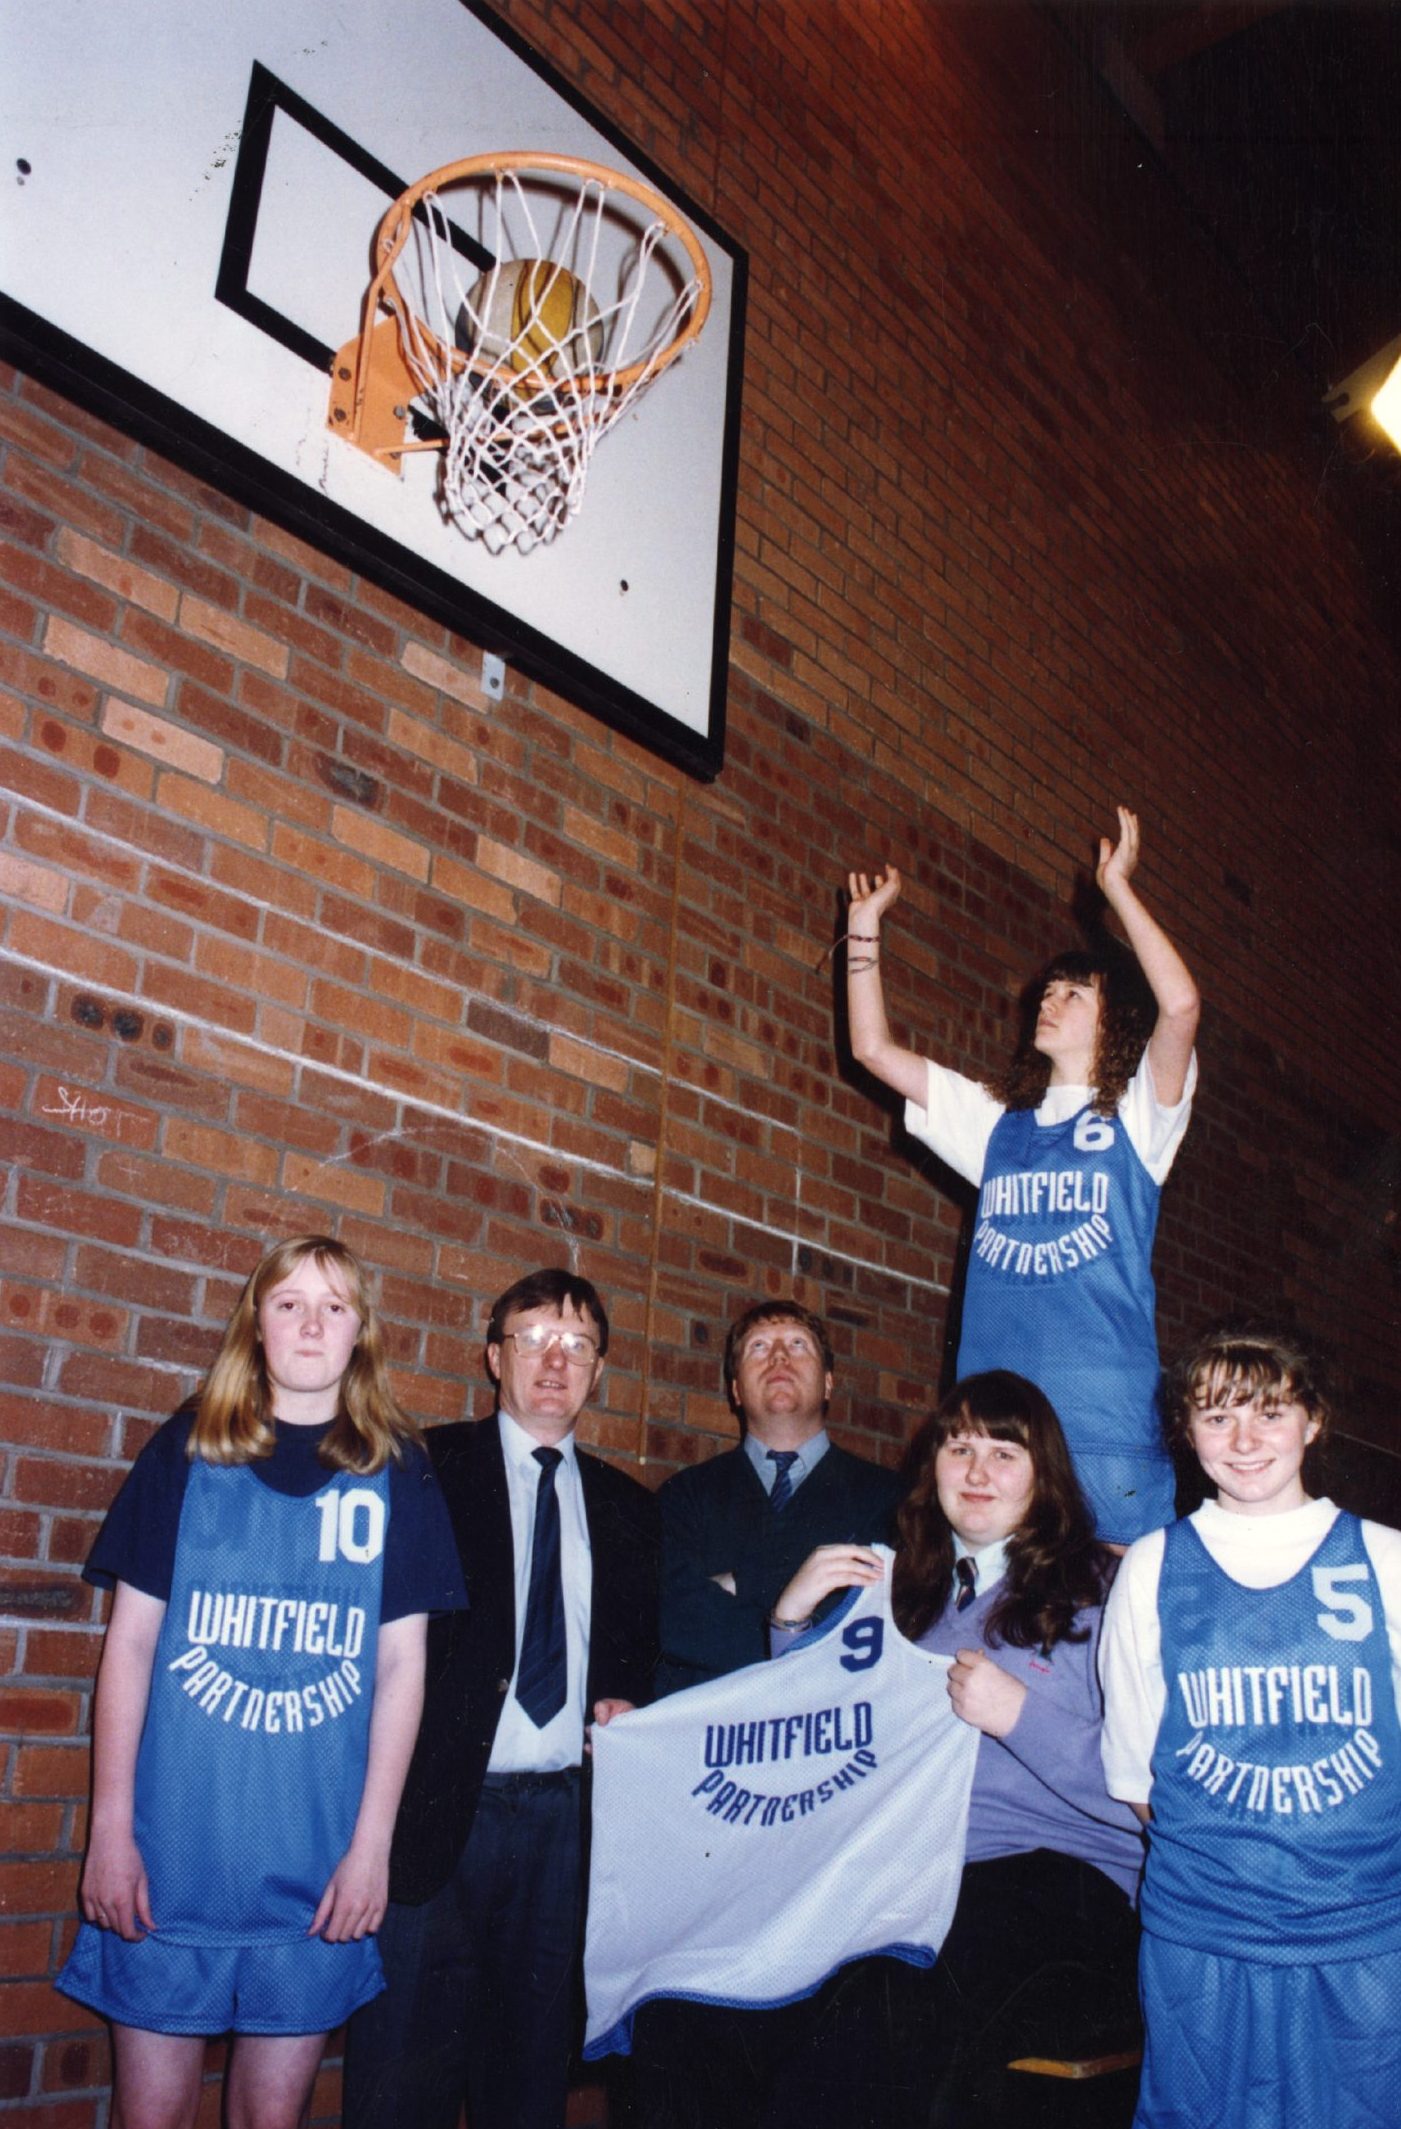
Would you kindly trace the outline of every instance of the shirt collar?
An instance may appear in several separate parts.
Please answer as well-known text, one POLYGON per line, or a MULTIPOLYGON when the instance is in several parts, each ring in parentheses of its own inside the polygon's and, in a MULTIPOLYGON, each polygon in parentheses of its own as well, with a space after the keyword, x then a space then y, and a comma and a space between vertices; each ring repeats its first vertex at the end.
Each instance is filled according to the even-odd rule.
POLYGON ((576 1448, 573 1429, 561 1440, 552 1445, 542 1444, 519 1423, 504 1406, 498 1406, 499 1432, 504 1456, 509 1467, 538 1478, 540 1467, 534 1460, 534 1451, 541 1446, 554 1446, 569 1465, 575 1462, 576 1448))
POLYGON ((991 1587, 1004 1576, 1009 1539, 999 1540, 976 1550, 967 1545, 953 1532, 954 1558, 972 1557, 976 1570, 976 1586, 979 1592, 991 1587))
MULTIPOLYGON (((796 1483, 798 1478, 809 1476, 830 1445, 826 1430, 820 1430, 795 1451, 796 1461, 790 1468, 790 1481, 796 1483)), ((766 1491, 771 1491, 778 1468, 769 1461, 769 1445, 764 1443, 751 1433, 746 1433, 743 1445, 755 1470, 764 1484, 766 1491)))
POLYGON ((1260 1516, 1247 1516, 1225 1509, 1213 1497, 1204 1501, 1191 1520, 1199 1521, 1217 1543, 1247 1546, 1262 1552, 1278 1548, 1286 1550, 1304 1534, 1317 1530, 1321 1538, 1338 1512, 1328 1497, 1313 1497, 1293 1509, 1260 1516))
POLYGON ((1036 1111, 1037 1118, 1044 1124, 1058 1124, 1066 1121, 1093 1100, 1094 1089, 1087 1085, 1067 1082, 1049 1085, 1036 1111))

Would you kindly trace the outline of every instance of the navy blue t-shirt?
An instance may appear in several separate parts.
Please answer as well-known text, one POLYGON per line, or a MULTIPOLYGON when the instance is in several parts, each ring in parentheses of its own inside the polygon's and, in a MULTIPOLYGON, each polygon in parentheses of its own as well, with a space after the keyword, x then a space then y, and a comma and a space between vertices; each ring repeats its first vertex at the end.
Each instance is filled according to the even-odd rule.
MULTIPOLYGON (((191 1405, 166 1422, 141 1450, 108 1512, 83 1572, 86 1580, 104 1588, 123 1581, 164 1603, 169 1601, 180 1516, 191 1466, 185 1450, 195 1413, 191 1405)), ((467 1598, 454 1536, 437 1480, 422 1448, 408 1446, 402 1459, 388 1462, 390 1509, 383 1571, 382 1626, 406 1615, 466 1610, 467 1598)), ((248 1465, 255 1477, 274 1491, 299 1498, 317 1492, 336 1474, 316 1453, 330 1426, 293 1426, 277 1420, 274 1453, 248 1465)))

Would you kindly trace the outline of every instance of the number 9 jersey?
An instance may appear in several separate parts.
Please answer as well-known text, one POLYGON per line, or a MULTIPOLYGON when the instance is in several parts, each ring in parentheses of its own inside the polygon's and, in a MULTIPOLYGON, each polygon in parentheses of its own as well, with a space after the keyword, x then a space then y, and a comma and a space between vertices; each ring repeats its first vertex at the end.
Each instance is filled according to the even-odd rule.
POLYGON ((661 1995, 744 2008, 770 2007, 803 1998, 846 1961, 877 1952, 932 1966, 951 1919, 962 1876, 969 1797, 980 1734, 953 1714, 946 1688, 951 1659, 919 1650, 899 1633, 890 1615, 890 1550, 877 1547, 888 1568, 881 1583, 857 1590, 785 1655, 692 1687, 593 1732, 594 1816, 585 1977, 589 2013, 586 2058, 630 2050, 632 2017, 645 2001, 661 1995))

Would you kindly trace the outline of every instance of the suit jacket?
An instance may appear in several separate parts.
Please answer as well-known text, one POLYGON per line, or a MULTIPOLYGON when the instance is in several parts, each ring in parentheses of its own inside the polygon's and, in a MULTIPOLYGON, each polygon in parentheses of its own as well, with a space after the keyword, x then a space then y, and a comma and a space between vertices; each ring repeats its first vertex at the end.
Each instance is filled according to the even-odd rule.
POLYGON ((664 1694, 768 1658, 767 1617, 782 1589, 816 1544, 890 1542, 902 1484, 897 1474, 832 1445, 777 1514, 743 1447, 674 1474, 658 1492, 662 1529, 660 1693, 664 1694), (711 1579, 724 1571, 735 1575, 734 1597, 711 1579))
MULTIPOLYGON (((468 1592, 469 1610, 430 1619, 423 1717, 396 1825, 390 1868, 390 1898, 410 1906, 423 1903, 448 1883, 467 1841, 516 1658, 515 1579, 507 1479, 496 1416, 429 1429, 425 1440, 448 1506, 468 1592)), ((656 1635, 658 1534, 656 1501, 644 1486, 596 1457, 579 1451, 578 1465, 590 1537, 592 1582, 586 1706, 605 1696, 644 1703, 652 1693, 657 1651, 656 1635)))

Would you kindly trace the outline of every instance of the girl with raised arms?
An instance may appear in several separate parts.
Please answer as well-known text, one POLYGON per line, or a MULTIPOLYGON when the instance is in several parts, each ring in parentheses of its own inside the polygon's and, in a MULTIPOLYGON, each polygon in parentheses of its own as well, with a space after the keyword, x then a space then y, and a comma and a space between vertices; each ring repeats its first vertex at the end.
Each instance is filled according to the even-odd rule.
POLYGON ((422 1706, 426 1614, 465 1603, 452 1533, 414 1423, 394 1402, 364 1269, 348 1248, 325 1236, 305 1236, 271 1248, 247 1280, 198 1401, 163 1426, 142 1451, 102 1525, 85 1576, 115 1590, 95 1696, 91 1835, 79 1893, 84 1920, 58 1986, 112 2022, 115 2112, 124 2129, 191 2129, 200 2101, 206 2036, 233 2032, 225 2095, 229 2129, 297 2129, 330 2032, 384 1986, 373 1934, 385 1910, 390 1837, 422 1706))
POLYGON ((1216 1494, 1193 1515, 1130 1546, 1109 1602, 1101 1651, 1106 1703, 1104 1762, 1110 1792, 1132 1806, 1149 1827, 1140 1972, 1146 2040, 1137 2129, 1379 2129, 1398 2120, 1401 2058, 1401 1534, 1310 1497, 1304 1474, 1330 1420, 1315 1361, 1294 1337, 1230 1327, 1206 1335, 1172 1373, 1167 1402, 1177 1441, 1194 1453, 1216 1494))
MULTIPOLYGON (((970 2125, 997 2114, 1003 2067, 1017 2053, 1046 2051, 1047 2033, 1022 2024, 1030 2006, 1057 2025, 1057 2043, 1072 2033, 1061 2017, 1101 2019, 1101 2030, 1133 2022, 1136 1930, 1133 1904, 1144 1851, 1132 1810, 1108 1796, 1100 1761, 1101 1709, 1095 1657, 1111 1560, 1097 1541, 1056 1414, 1037 1386, 1008 1371, 990 1371, 958 1382, 913 1439, 909 1454, 910 1489, 899 1510, 891 1599, 894 1622, 918 1647, 953 1659, 947 1688, 956 1714, 982 1733, 972 1786, 963 1881, 954 1917, 934 1973, 903 1977, 892 1961, 883 1995, 904 2004, 904 2030, 889 2036, 882 2071, 871 2073, 869 2045, 863 2071, 880 2089, 833 2107, 833 2121, 970 2125)), ((831 1591, 878 1580, 884 1571, 880 1555, 862 1545, 835 1544, 818 1547, 780 1595, 770 1623, 773 1653, 784 1654, 831 1591)))
POLYGON ((1196 1074, 1193 1047, 1200 1009, 1196 987, 1180 955, 1130 884, 1141 849, 1137 817, 1120 807, 1118 840, 1101 839, 1096 881, 1123 928, 1157 1008, 1149 1026, 1113 959, 1076 951, 1059 955, 1042 973, 1034 1028, 998 1083, 986 1087, 895 1042, 888 1026, 880 969, 881 921, 902 892, 899 871, 849 874, 847 985, 851 1047, 858 1061, 906 1098, 905 1127, 981 1191, 965 1291, 958 1373, 1010 1368, 1038 1383, 1059 1414, 1102 1540, 1119 1545, 1172 1519, 1174 1475, 1161 1439, 1152 1252, 1160 1191, 1187 1127, 1196 1074))

